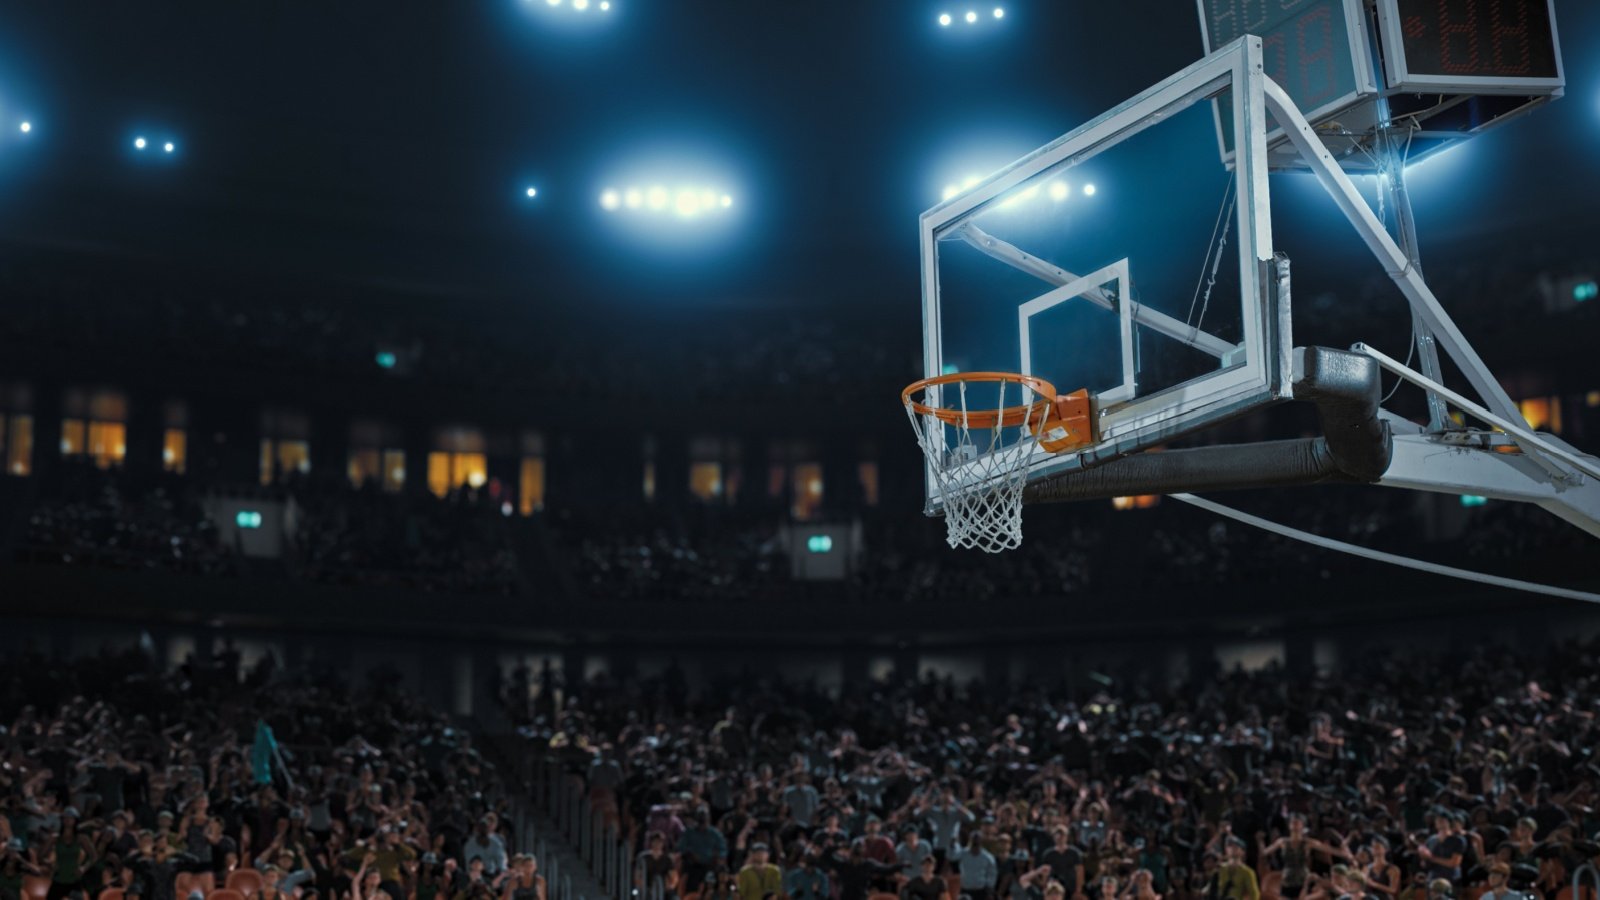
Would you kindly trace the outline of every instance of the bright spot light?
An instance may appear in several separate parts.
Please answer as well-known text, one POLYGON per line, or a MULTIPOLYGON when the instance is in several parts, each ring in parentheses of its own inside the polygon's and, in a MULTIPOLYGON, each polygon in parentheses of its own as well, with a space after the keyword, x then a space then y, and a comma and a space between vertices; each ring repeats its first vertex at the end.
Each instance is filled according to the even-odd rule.
POLYGON ((31 122, 27 121, 20 122, 19 128, 22 133, 30 133, 32 129, 31 122))
POLYGON ((628 209, 638 209, 643 203, 643 198, 642 194, 638 189, 630 188, 624 193, 624 202, 628 209))
POLYGON ((589 5, 589 0, 573 0, 573 5, 575 10, 582 11, 587 9, 589 5))
POLYGON ((972 188, 981 182, 981 177, 976 175, 971 175, 966 178, 962 184, 963 188, 972 188))
POLYGON ((951 16, 947 13, 941 13, 938 18, 938 22, 942 27, 947 27, 951 24, 952 20, 951 16))
POLYGON ((959 194, 960 190, 959 185, 951 184, 945 187, 942 195, 942 199, 947 201, 953 198, 959 194))
POLYGON ((148 145, 144 137, 137 137, 134 142, 135 149, 143 150, 148 145))
POLYGON ((965 16, 965 20, 970 24, 976 22, 978 17, 976 11, 968 11, 965 16))
POLYGON ((546 0, 550 6, 557 6, 561 4, 561 0, 546 0))
POLYGON ((602 207, 609 211, 615 210, 619 208, 621 201, 617 191, 608 189, 602 193, 600 200, 602 207))
POLYGON ((603 0, 599 5, 599 9, 602 11, 609 11, 611 7, 609 0, 603 0))
POLYGON ((721 198, 721 206, 724 208, 730 208, 733 204, 733 198, 729 195, 724 194, 721 198))
POLYGON ((1048 188, 1051 199, 1057 202, 1065 201, 1070 196, 1070 189, 1067 183, 1060 181, 1053 181, 1048 188))
POLYGON ((1097 192, 1097 188, 1093 183, 1084 185, 1083 192, 1085 196, 1094 196, 1097 192))
POLYGON ((174 152, 175 148, 175 144, 169 141, 164 144, 163 148, 166 153, 170 153, 174 152))
POLYGON ((663 210, 667 205, 669 200, 668 193, 665 188, 658 186, 650 188, 647 193, 647 202, 650 208, 654 210, 663 210))
POLYGON ((686 217, 692 217, 700 212, 699 196, 695 191, 684 189, 679 192, 676 198, 675 208, 679 215, 686 217))
POLYGON ((700 192, 699 199, 699 203, 702 208, 708 210, 712 209, 717 206, 718 200, 716 192, 708 189, 704 189, 700 192))
POLYGON ((994 18, 999 19, 1004 18, 1005 10, 1001 7, 996 7, 993 11, 994 18))
POLYGON ((532 199, 537 196, 537 188, 530 186, 525 189, 525 194, 527 198, 532 199))

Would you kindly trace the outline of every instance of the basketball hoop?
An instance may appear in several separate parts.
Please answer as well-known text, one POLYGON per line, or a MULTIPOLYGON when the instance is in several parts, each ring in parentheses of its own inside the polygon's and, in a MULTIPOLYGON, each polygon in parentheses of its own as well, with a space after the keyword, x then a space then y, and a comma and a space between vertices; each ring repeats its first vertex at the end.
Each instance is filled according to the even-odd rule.
POLYGON ((917 381, 902 391, 902 401, 928 463, 934 488, 947 522, 947 543, 954 548, 980 549, 991 554, 1017 548, 1022 541, 1021 518, 1023 493, 1030 465, 1038 450, 1056 454, 1094 442, 1091 401, 1085 389, 1061 398, 1049 382, 1023 374, 977 372, 938 376, 917 381), (970 408, 967 393, 971 384, 996 384, 999 395, 993 408, 970 408), (942 395, 953 385, 954 403, 945 403, 942 395), (1017 405, 1006 406, 1008 392, 1016 391, 1017 405))

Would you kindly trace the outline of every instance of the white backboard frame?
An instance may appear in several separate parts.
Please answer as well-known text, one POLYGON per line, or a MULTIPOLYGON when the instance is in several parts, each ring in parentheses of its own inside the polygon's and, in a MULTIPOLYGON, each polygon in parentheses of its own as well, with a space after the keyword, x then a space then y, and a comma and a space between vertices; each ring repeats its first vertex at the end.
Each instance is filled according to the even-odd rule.
MULTIPOLYGON (((941 325, 938 245, 942 238, 957 239, 966 218, 999 202, 1013 189, 1048 170, 1073 167, 1223 90, 1233 91, 1235 146, 1244 151, 1231 172, 1237 186, 1236 243, 1243 308, 1242 361, 1150 396, 1099 407, 1099 443, 1072 453, 1054 454, 1036 448, 1028 465, 1030 480, 1107 461, 1290 396, 1290 340, 1286 302, 1267 273, 1273 254, 1270 208, 1262 40, 1246 35, 1104 114, 999 171, 973 187, 924 213, 919 222, 922 274, 925 376, 942 374, 944 337, 941 325)), ((939 502, 931 470, 928 474, 927 510, 936 512, 939 502)), ((1064 276, 1058 285, 1078 277, 1049 266, 1064 276)), ((936 388, 930 389, 929 403, 939 404, 936 388)), ((995 315, 1012 315, 1011 309, 995 309, 995 315)), ((1076 390, 1076 385, 1056 385, 1062 391, 1076 390)))
POLYGON ((1135 361, 1133 339, 1133 301, 1131 295, 1129 261, 1125 258, 1117 263, 1063 285, 1018 306, 1020 359, 1020 373, 1033 376, 1031 341, 1031 318, 1066 303, 1085 299, 1086 294, 1099 291, 1106 283, 1116 282, 1115 297, 1119 322, 1121 383, 1114 388, 1100 392, 1096 397, 1102 405, 1127 401, 1136 394, 1135 361))

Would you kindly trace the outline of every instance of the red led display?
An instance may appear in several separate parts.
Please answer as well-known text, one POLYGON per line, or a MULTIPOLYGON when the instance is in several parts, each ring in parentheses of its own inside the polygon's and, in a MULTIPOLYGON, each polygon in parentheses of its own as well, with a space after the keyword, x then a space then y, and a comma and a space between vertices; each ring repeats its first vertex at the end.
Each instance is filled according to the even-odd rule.
POLYGON ((1397 0, 1398 23, 1404 50, 1406 70, 1409 76, 1553 79, 1559 77, 1554 31, 1548 0, 1397 0))

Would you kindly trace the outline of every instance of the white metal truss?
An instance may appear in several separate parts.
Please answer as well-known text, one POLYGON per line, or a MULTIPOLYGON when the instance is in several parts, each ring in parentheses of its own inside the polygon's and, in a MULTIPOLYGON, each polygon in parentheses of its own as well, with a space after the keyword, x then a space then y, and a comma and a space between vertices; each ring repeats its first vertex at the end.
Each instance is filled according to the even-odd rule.
MULTIPOLYGON (((1386 230, 1346 173, 1340 168, 1286 92, 1268 77, 1263 88, 1267 107, 1316 176, 1396 284, 1418 318, 1426 324, 1484 402, 1480 404, 1360 343, 1354 349, 1371 357, 1391 373, 1446 400, 1465 413, 1501 431, 1516 447, 1489 438, 1475 443, 1460 434, 1395 431, 1393 460, 1381 484, 1412 489, 1486 496, 1534 503, 1593 535, 1600 538, 1600 461, 1549 436, 1537 434, 1527 427, 1517 407, 1462 334, 1405 253, 1386 230)), ((1385 413, 1386 421, 1399 418, 1385 413)))

